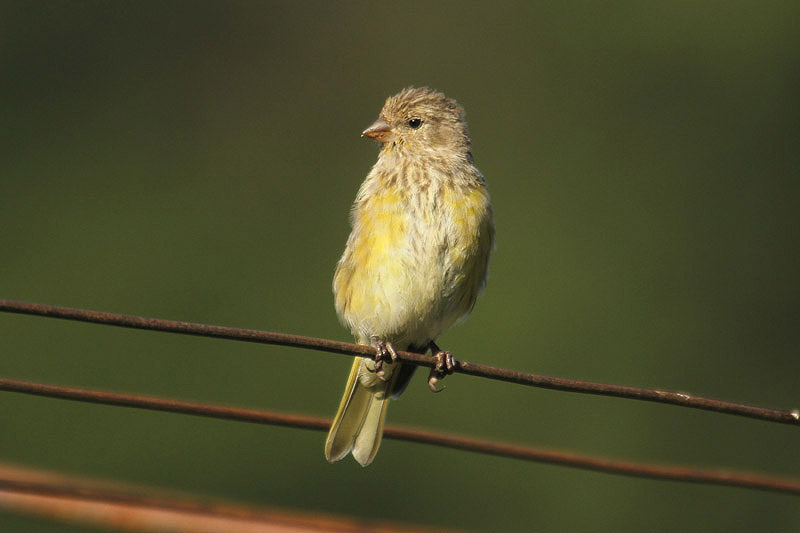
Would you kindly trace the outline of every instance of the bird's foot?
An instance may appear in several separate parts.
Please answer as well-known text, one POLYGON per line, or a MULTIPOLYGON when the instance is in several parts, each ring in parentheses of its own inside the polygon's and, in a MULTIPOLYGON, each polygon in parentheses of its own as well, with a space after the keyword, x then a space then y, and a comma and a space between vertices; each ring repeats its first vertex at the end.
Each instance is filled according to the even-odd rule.
POLYGON ((379 340, 373 337, 372 340, 373 345, 376 349, 376 353, 374 361, 374 368, 369 371, 375 372, 378 378, 385 382, 388 379, 385 374, 383 367, 384 362, 393 363, 397 360, 397 353, 390 342, 379 340))
POLYGON ((448 351, 443 351, 432 341, 429 346, 436 361, 435 366, 430 371, 428 379, 428 384, 432 392, 437 393, 442 391, 446 387, 437 388, 436 384, 448 375, 452 374, 456 366, 456 361, 453 355, 448 351))

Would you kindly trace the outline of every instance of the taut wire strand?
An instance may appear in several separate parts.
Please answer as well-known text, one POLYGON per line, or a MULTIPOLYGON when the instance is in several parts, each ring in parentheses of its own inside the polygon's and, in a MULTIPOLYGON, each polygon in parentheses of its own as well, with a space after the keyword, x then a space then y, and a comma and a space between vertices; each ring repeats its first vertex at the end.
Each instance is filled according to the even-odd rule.
MULTIPOLYGON (((218 326, 88 310, 10 300, 0 298, 0 311, 56 318, 139 329, 303 348, 353 356, 374 357, 374 349, 368 346, 311 337, 257 330, 218 326)), ((454 372, 529 386, 569 392, 600 395, 669 404, 792 425, 800 426, 800 409, 782 410, 754 406, 676 392, 544 376, 458 360, 454 372)), ((434 356, 398 351, 397 355, 401 361, 429 367, 435 366, 434 356)))
MULTIPOLYGON (((632 462, 527 446, 510 444, 415 429, 387 426, 383 434, 385 438, 421 443, 497 456, 558 465, 622 475, 765 490, 800 495, 800 479, 786 478, 757 473, 632 462)), ((170 412, 229 420, 325 431, 329 429, 331 419, 294 414, 286 414, 260 410, 218 406, 145 396, 125 394, 51 385, 4 378, 0 378, 0 390, 47 397, 101 404, 170 412)))

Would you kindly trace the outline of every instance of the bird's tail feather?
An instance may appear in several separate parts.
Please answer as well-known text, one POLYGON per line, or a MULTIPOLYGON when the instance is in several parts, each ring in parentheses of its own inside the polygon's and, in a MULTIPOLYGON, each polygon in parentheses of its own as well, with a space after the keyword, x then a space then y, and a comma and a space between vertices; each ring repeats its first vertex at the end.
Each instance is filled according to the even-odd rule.
POLYGON ((331 462, 338 461, 352 451, 354 458, 363 466, 369 465, 374 458, 380 445, 388 402, 393 385, 400 374, 399 363, 391 364, 385 363, 383 367, 385 374, 390 377, 384 381, 380 379, 374 371, 370 371, 368 365, 375 365, 372 361, 358 357, 353 362, 343 397, 326 440, 325 453, 326 459, 331 462))

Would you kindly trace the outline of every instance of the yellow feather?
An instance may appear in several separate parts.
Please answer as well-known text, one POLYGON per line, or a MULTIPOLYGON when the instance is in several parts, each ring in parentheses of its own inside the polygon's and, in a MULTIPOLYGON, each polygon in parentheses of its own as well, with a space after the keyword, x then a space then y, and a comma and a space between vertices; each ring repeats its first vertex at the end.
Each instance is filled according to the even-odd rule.
MULTIPOLYGON (((494 234, 492 214, 486 182, 473 164, 462 109, 455 102, 430 89, 408 89, 387 100, 379 120, 364 133, 383 142, 379 159, 361 186, 352 209, 352 231, 336 270, 333 283, 337 313, 361 344, 390 343, 398 350, 424 349, 452 324, 468 315, 485 283, 494 234), (416 129, 409 126, 411 117, 421 119, 416 129)), ((375 362, 358 358, 352 365, 344 395, 328 437, 324 453, 331 462, 351 453, 362 466, 371 463, 380 443, 388 397, 403 390, 398 382, 400 364, 384 364, 386 382, 374 374, 375 362)))

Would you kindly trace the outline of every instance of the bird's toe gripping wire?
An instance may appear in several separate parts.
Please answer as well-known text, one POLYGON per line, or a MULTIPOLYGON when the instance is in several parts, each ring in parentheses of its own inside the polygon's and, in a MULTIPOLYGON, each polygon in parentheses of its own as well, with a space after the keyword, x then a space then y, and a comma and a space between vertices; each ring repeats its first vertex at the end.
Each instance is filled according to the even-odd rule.
POLYGON ((437 393, 442 391, 446 387, 437 388, 437 383, 448 375, 452 374, 456 366, 456 361, 453 355, 448 351, 443 351, 432 341, 429 346, 436 361, 435 365, 431 368, 428 379, 428 385, 432 392, 437 393))
POLYGON ((378 378, 385 382, 388 379, 385 375, 383 367, 384 362, 393 363, 397 360, 397 353, 390 342, 379 340, 373 337, 372 340, 373 345, 376 349, 374 368, 369 371, 375 372, 378 378))

